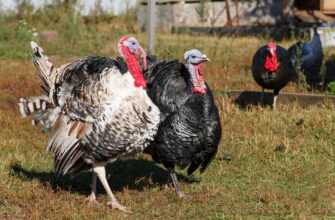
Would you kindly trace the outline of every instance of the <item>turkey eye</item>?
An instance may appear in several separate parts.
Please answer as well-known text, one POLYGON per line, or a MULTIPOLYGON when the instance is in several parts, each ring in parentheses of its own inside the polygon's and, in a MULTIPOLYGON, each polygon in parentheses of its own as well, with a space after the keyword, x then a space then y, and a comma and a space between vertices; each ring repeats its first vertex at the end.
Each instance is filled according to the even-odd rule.
POLYGON ((150 105, 148 108, 148 112, 151 112, 152 108, 150 105))
POLYGON ((195 59, 197 57, 195 56, 191 56, 192 59, 195 59))

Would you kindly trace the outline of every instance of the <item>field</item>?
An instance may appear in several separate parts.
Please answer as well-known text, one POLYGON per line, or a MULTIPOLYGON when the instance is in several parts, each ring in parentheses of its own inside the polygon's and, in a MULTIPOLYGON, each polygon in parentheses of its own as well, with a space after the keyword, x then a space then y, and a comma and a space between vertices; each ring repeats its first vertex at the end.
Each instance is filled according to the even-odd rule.
MULTIPOLYGON (((0 122, 2 126, 0 133, 0 219, 251 219, 335 219, 335 132, 334 105, 315 106, 304 109, 294 104, 287 106, 280 106, 276 111, 256 106, 246 109, 240 108, 224 97, 216 96, 216 101, 221 113, 222 137, 217 157, 205 173, 187 177, 184 171, 178 171, 182 188, 189 197, 184 200, 177 199, 165 170, 145 155, 130 160, 118 161, 108 167, 109 181, 119 200, 134 211, 131 215, 111 210, 106 206, 107 198, 103 188, 99 186, 98 204, 90 205, 84 200, 90 191, 90 173, 56 179, 53 174, 53 157, 45 151, 47 136, 39 127, 32 127, 29 119, 22 119, 19 115, 16 103, 20 97, 40 94, 39 82, 30 58, 29 41, 34 38, 30 31, 34 27, 39 31, 45 29, 54 29, 60 32, 57 40, 50 42, 36 38, 50 56, 52 61, 59 65, 90 53, 115 56, 117 39, 124 34, 134 35, 145 45, 145 34, 120 18, 116 18, 110 22, 100 22, 94 25, 58 22, 58 26, 52 27, 33 17, 28 17, 26 24, 7 18, 0 19, 0 122)), ((157 35, 156 52, 158 57, 182 59, 184 50, 195 47, 204 51, 211 60, 206 66, 206 79, 213 90, 217 92, 232 89, 260 90, 251 78, 250 67, 253 54, 258 47, 266 42, 269 38, 174 35, 161 33, 157 35)), ((308 92, 305 88, 290 84, 284 91, 308 92)), ((280 43, 286 47, 296 40, 291 39, 280 43)))

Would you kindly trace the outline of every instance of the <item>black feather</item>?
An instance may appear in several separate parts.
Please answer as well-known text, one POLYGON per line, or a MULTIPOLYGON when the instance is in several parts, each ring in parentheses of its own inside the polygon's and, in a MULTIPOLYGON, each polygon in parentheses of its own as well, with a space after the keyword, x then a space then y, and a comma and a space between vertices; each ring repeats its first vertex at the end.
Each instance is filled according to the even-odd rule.
POLYGON ((276 51, 279 67, 277 71, 272 73, 266 71, 264 67, 265 59, 268 53, 267 46, 263 46, 256 52, 253 58, 252 69, 252 73, 255 80, 262 88, 267 89, 271 89, 278 93, 282 88, 286 86, 289 81, 294 80, 297 76, 292 64, 289 59, 289 56, 287 51, 285 48, 278 46, 276 51))
POLYGON ((78 82, 79 81, 82 81, 88 78, 88 75, 93 76, 91 75, 95 75, 97 78, 102 73, 104 69, 109 68, 111 68, 115 66, 118 67, 121 73, 126 73, 128 70, 127 66, 123 58, 119 57, 116 59, 112 59, 107 57, 95 56, 89 56, 87 57, 79 60, 70 64, 66 67, 66 70, 67 74, 63 76, 65 77, 64 81, 71 81, 75 78, 79 78, 78 82))
POLYGON ((192 173, 200 167, 200 171, 204 171, 216 154, 221 136, 221 127, 218 109, 215 105, 212 93, 209 86, 206 94, 202 95, 192 93, 192 85, 190 81, 190 75, 185 65, 175 60, 169 61, 162 61, 151 66, 151 68, 145 73, 145 77, 148 83, 148 93, 153 102, 161 109, 161 122, 156 136, 154 141, 146 150, 153 158, 157 162, 161 163, 168 169, 173 169, 177 166, 184 168, 188 167, 188 174, 192 173))

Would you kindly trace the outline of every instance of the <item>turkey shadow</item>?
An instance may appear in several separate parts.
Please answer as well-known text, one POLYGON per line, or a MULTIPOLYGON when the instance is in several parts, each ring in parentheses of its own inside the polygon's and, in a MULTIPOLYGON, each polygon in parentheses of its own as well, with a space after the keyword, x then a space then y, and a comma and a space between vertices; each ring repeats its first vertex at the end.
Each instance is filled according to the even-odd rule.
POLYGON ((239 108, 243 109, 247 109, 248 107, 257 106, 268 107, 272 107, 273 103, 273 93, 267 92, 265 92, 263 98, 262 97, 262 92, 250 91, 243 91, 234 99, 234 103, 239 106, 239 108))
MULTIPOLYGON (((129 160, 120 160, 106 166, 107 177, 110 186, 113 191, 121 191, 125 188, 139 191, 143 191, 145 188, 160 187, 170 184, 170 177, 167 171, 156 164, 155 162, 141 159, 137 160, 131 159, 129 160)), ((10 168, 10 172, 12 176, 16 176, 24 181, 38 180, 43 184, 51 186, 55 190, 60 189, 87 195, 90 193, 91 175, 91 171, 84 171, 74 175, 68 175, 57 177, 54 172, 39 171, 32 169, 30 170, 25 168, 18 164, 13 164, 10 168)), ((179 182, 192 183, 200 181, 191 176, 188 176, 177 174, 179 182)), ((97 190, 97 194, 106 193, 98 180, 97 190)))

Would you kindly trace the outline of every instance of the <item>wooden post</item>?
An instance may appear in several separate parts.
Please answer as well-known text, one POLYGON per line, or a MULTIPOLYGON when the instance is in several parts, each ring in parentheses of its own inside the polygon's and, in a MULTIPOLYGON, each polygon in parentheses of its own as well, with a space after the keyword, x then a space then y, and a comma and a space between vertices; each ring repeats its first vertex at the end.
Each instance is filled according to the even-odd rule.
POLYGON ((148 0, 148 21, 147 25, 148 39, 148 54, 150 55, 154 54, 154 38, 155 26, 156 16, 155 9, 156 3, 155 5, 155 0, 148 0))
POLYGON ((228 26, 232 26, 232 22, 230 10, 230 5, 229 0, 225 0, 226 4, 227 19, 227 21, 226 25, 228 26))
POLYGON ((282 9, 283 7, 282 16, 282 21, 287 22, 291 25, 294 21, 293 20, 293 13, 295 0, 284 0, 282 3, 282 9))
POLYGON ((235 0, 235 4, 236 16, 236 25, 239 26, 240 22, 239 12, 240 14, 239 9, 239 0, 235 0))

